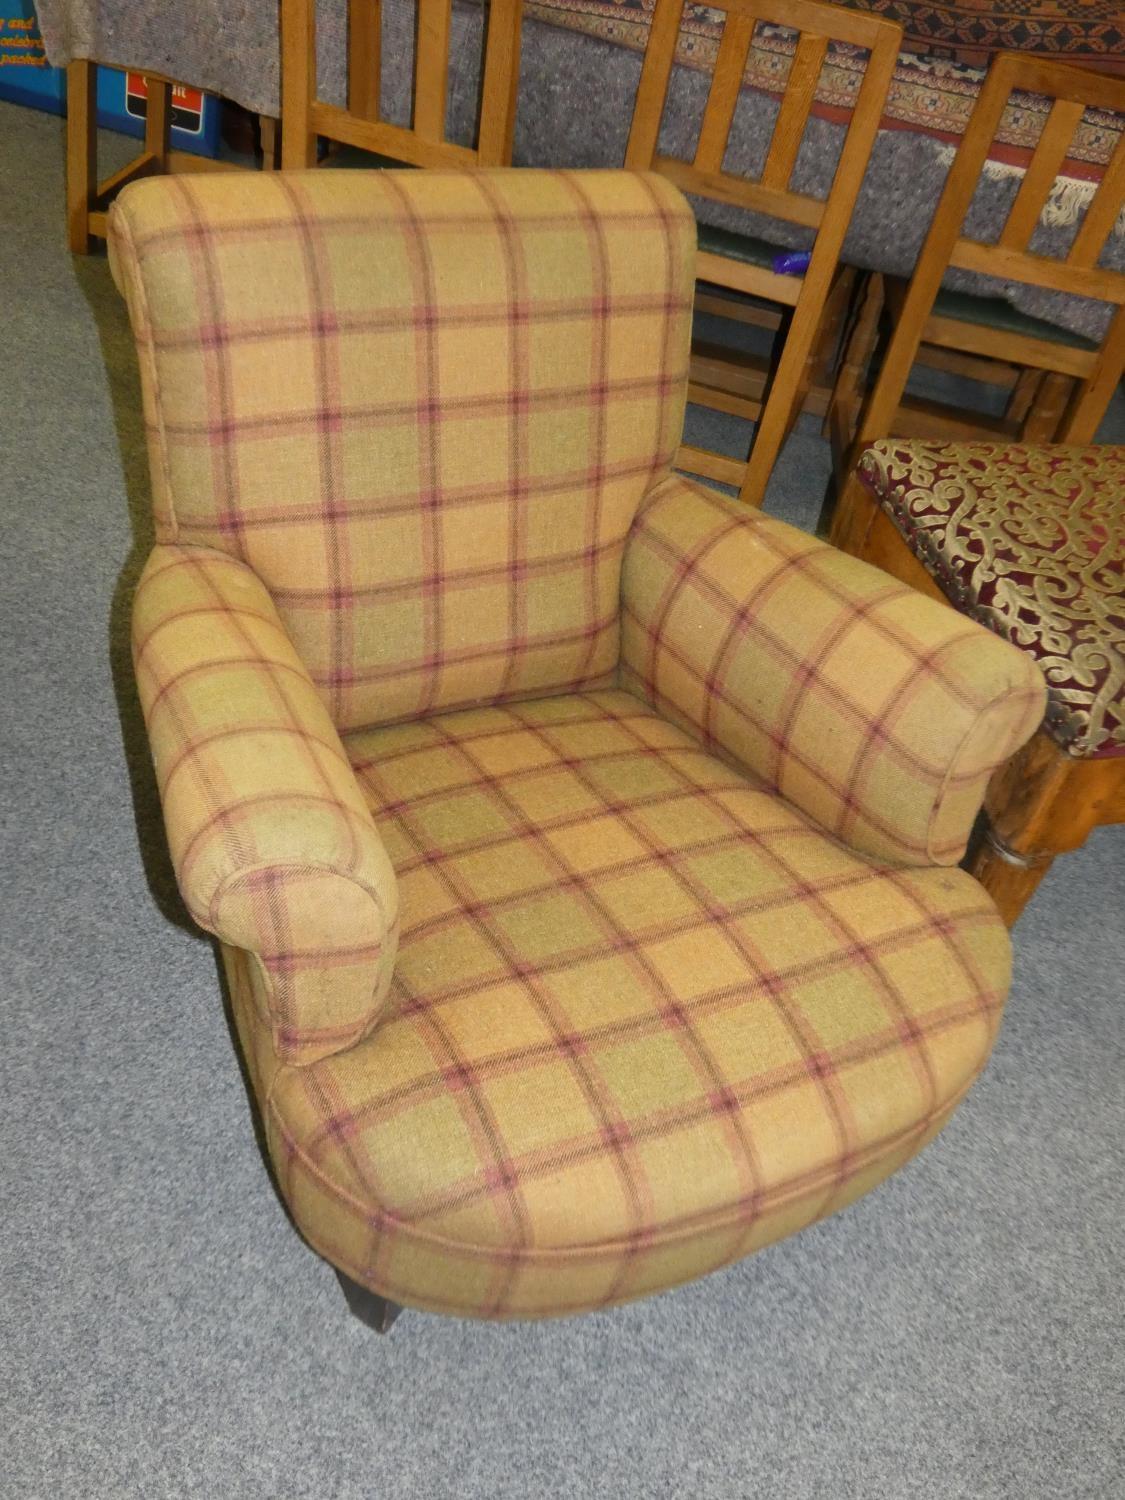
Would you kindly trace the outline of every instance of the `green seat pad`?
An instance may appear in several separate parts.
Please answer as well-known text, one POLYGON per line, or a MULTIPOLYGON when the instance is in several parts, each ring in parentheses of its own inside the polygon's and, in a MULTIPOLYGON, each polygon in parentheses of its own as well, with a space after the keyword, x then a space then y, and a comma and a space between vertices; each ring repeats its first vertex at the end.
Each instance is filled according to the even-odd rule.
POLYGON ((785 251, 779 247, 763 240, 699 222, 698 227, 698 249, 749 265, 772 271, 774 258, 785 251))
POLYGON ((1022 313, 1003 298, 977 296, 961 292, 941 289, 933 306, 933 314, 1003 332, 1036 338, 1049 342, 1083 350, 1094 350, 1099 346, 1082 336, 1044 320, 1022 313))

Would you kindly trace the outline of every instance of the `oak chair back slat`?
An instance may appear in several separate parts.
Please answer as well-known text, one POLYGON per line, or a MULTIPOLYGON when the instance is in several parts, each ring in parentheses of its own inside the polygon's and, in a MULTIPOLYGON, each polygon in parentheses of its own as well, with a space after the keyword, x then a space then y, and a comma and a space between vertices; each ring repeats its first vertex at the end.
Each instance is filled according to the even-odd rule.
POLYGON ((1058 99, 1054 103, 997 243, 1009 249, 1023 250, 1028 246, 1052 187, 1068 154, 1073 136, 1084 112, 1084 106, 1069 100, 1058 99))
POLYGON ((382 0, 348 0, 348 109, 363 119, 375 121, 379 119, 381 68, 382 0))
POLYGON ((1066 259, 1066 263, 1071 267, 1093 268, 1099 258, 1119 215, 1125 195, 1125 131, 1122 136, 1087 211, 1066 259))
POLYGON ((452 0, 418 4, 413 129, 425 140, 435 143, 444 141, 448 85, 449 50, 452 15, 452 0))
POLYGON ((1045 433, 1037 420, 1035 437, 1078 444, 1091 443, 1125 363, 1125 273, 1097 264, 1125 202, 1125 140, 1119 145, 1065 257, 1033 251, 1031 240, 1082 117, 1089 106, 1125 112, 1125 81, 1023 54, 1002 53, 993 61, 940 198, 873 387, 858 420, 856 444, 886 435, 904 435, 909 424, 902 405, 906 384, 920 348, 939 332, 942 346, 973 351, 983 332, 979 327, 933 316, 933 306, 949 267, 1115 304, 1118 308, 1099 347, 1088 349, 1000 330, 987 330, 991 357, 1048 372, 1043 391, 1056 392, 1059 374, 1079 382, 1056 427, 1045 433), (963 234, 964 224, 1009 97, 1017 88, 1055 100, 1007 219, 995 243, 978 241, 963 234))
POLYGON ((695 169, 705 172, 720 172, 741 88, 755 26, 754 19, 741 14, 731 13, 724 27, 694 160, 695 169))
POLYGON ((801 36, 789 76, 760 181, 764 187, 787 189, 814 100, 817 85, 827 50, 827 38, 806 33, 801 36))
POLYGON ((693 160, 661 154, 659 140, 683 13, 683 0, 656 0, 627 147, 626 165, 634 170, 655 170, 689 193, 814 230, 815 242, 804 278, 790 278, 711 253, 700 255, 699 275, 710 283, 761 296, 794 308, 761 410, 750 455, 745 464, 681 449, 682 467, 739 482, 740 498, 760 506, 773 464, 806 394, 823 314, 838 271, 839 255, 878 126, 900 48, 901 27, 876 17, 814 0, 718 0, 713 8, 724 13, 724 26, 693 160), (749 52, 758 24, 773 22, 800 34, 764 164, 757 177, 725 171, 724 165, 749 52), (793 189, 791 181, 829 45, 838 40, 867 50, 868 59, 830 189, 824 198, 793 189))
POLYGON ((282 165, 289 170, 316 166, 318 136, 420 167, 508 165, 512 151, 520 50, 521 0, 489 0, 477 144, 471 147, 445 138, 453 0, 418 0, 413 86, 413 113, 409 128, 382 119, 380 109, 382 0, 348 0, 348 85, 346 109, 325 103, 317 95, 316 0, 281 0, 282 84, 282 165))

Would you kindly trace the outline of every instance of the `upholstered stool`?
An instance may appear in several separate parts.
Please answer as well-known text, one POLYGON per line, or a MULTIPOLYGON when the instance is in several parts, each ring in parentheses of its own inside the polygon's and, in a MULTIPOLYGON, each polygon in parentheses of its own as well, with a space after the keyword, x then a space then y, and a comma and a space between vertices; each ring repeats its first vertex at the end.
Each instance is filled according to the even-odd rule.
POLYGON ((1096 825, 1125 821, 1125 448, 968 444, 883 440, 865 449, 836 509, 831 538, 836 545, 972 616, 1035 658, 1048 683, 1048 706, 1041 730, 994 776, 985 801, 990 826, 969 867, 991 892, 1009 925, 1017 918, 1056 854, 1079 847, 1096 825))

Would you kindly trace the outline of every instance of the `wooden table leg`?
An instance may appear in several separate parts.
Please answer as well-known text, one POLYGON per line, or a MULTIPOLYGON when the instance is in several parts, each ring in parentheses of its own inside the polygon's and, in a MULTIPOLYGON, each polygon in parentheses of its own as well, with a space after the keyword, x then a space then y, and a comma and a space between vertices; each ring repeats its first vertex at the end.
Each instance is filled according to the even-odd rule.
POLYGON ((966 867, 990 894, 1006 926, 1012 928, 1055 859, 1053 853, 1026 855, 1003 843, 990 825, 966 867))
POLYGON ((96 88, 97 64, 86 59, 74 59, 67 66, 67 174, 66 187, 68 244, 72 253, 87 254, 90 248, 89 216, 94 204, 97 188, 96 88))
POLYGON ((992 895, 1007 925, 1013 925, 1057 855, 1079 849, 1096 826, 1125 821, 1125 756, 1094 759, 1071 757, 1042 729, 992 777, 984 802, 989 824, 986 837, 970 861, 969 869, 992 895))

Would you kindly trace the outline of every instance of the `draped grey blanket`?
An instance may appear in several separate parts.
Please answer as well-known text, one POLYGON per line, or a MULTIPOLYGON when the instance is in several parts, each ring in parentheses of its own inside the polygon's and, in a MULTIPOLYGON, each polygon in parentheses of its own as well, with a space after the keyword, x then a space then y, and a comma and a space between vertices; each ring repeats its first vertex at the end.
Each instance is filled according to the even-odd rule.
MULTIPOLYGON (((158 0, 141 6, 134 0, 38 0, 37 9, 49 60, 59 66, 77 56, 161 73, 227 97, 258 113, 276 115, 279 111, 277 0, 158 0)), ((524 22, 515 154, 519 166, 621 166, 640 66, 638 53, 528 17, 524 22)), ((843 253, 850 264, 900 275, 911 272, 948 167, 937 142, 908 130, 879 133, 843 253)), ((1104 304, 954 272, 947 284, 1004 295, 1021 310, 1096 338, 1109 318, 1104 304)), ((449 111, 452 138, 470 139, 475 114, 480 61, 481 13, 476 3, 455 6, 449 111)), ((407 0, 384 0, 383 94, 386 117, 407 121, 414 6, 407 0)), ((752 168, 763 160, 778 105, 757 90, 742 90, 726 165, 733 170, 752 168)), ((677 154, 689 155, 709 84, 707 75, 676 65, 661 146, 677 154)), ((823 194, 831 180, 843 132, 834 124, 812 119, 798 159, 794 187, 823 194)), ((345 0, 320 0, 321 95, 342 103, 345 0)), ((982 179, 966 230, 980 239, 995 238, 1018 189, 1018 179, 982 179)), ((802 230, 709 202, 695 203, 700 218, 796 248, 806 245, 802 230)), ((1063 254, 1078 226, 1040 224, 1032 248, 1063 254)), ((1125 270, 1125 236, 1112 235, 1101 264, 1125 270)))

